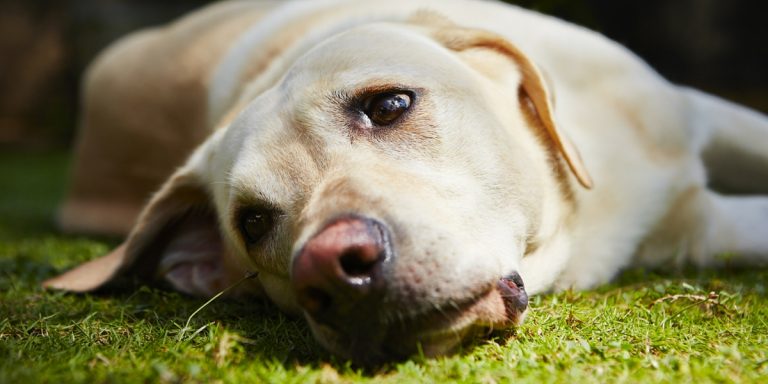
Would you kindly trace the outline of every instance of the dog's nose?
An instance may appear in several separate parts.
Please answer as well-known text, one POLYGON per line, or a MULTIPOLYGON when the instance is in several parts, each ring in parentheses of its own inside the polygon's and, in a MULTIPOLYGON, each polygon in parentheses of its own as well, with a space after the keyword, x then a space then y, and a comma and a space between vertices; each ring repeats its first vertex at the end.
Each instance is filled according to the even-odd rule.
POLYGON ((358 319, 369 315, 379 306, 383 288, 382 273, 383 265, 389 256, 389 237, 385 226, 377 221, 366 218, 353 216, 336 219, 327 225, 307 241, 294 260, 292 270, 292 284, 298 301, 302 308, 317 321, 339 325, 353 324, 358 319))

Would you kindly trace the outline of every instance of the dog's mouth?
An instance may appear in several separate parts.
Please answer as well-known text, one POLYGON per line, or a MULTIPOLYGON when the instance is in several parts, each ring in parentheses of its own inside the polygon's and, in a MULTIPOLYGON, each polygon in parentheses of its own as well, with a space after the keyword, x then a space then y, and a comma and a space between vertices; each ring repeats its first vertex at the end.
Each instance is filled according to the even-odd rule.
POLYGON ((519 274, 513 273, 497 280, 471 299, 455 302, 449 302, 444 305, 419 314, 405 317, 393 316, 387 318, 386 314, 370 314, 379 318, 371 320, 372 327, 362 327, 354 329, 337 327, 317 321, 308 315, 308 320, 318 340, 327 348, 333 352, 362 364, 375 364, 387 361, 401 360, 417 354, 426 357, 432 357, 454 353, 463 346, 494 330, 511 328, 522 323, 527 309, 528 297, 519 274))

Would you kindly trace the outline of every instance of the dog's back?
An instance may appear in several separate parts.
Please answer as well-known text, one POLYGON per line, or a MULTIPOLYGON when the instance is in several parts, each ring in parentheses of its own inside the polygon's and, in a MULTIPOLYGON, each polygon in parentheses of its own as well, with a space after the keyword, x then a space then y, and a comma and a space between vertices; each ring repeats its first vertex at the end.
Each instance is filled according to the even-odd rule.
POLYGON ((125 37, 102 53, 90 67, 85 77, 78 139, 69 192, 60 212, 59 223, 65 232, 86 233, 123 236, 129 231, 142 207, 150 196, 162 183, 210 133, 207 118, 208 79, 213 69, 233 40, 271 9, 275 2, 234 1, 211 5, 166 27, 143 30, 125 37))

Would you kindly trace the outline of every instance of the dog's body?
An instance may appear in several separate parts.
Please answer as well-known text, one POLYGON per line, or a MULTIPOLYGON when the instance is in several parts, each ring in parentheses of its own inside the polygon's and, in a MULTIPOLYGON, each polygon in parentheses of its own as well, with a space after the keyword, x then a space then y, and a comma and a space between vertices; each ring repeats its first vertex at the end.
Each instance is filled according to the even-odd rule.
POLYGON ((259 283, 240 293, 264 292, 284 310, 305 314, 320 342, 339 353, 374 359, 406 355, 420 342, 426 355, 448 352, 472 330, 511 325, 522 320, 527 295, 515 273, 519 271, 530 293, 566 288, 586 288, 608 281, 622 268, 635 264, 657 266, 687 261, 703 266, 718 266, 717 254, 731 253, 731 263, 754 264, 768 260, 768 197, 726 197, 707 189, 708 176, 723 186, 755 194, 768 194, 768 120, 760 114, 701 93, 670 84, 628 51, 599 35, 555 19, 499 3, 458 0, 391 1, 387 2, 331 0, 290 3, 241 1, 216 4, 163 29, 135 34, 106 52, 91 69, 86 86, 84 122, 72 191, 61 218, 66 229, 119 233, 130 228, 139 209, 144 211, 125 244, 113 253, 48 282, 48 286, 80 291, 93 290, 120 274, 133 273, 169 282, 180 291, 208 296, 241 277, 246 270, 259 271, 259 283), (199 147, 145 207, 144 196, 167 178, 195 147, 199 147))

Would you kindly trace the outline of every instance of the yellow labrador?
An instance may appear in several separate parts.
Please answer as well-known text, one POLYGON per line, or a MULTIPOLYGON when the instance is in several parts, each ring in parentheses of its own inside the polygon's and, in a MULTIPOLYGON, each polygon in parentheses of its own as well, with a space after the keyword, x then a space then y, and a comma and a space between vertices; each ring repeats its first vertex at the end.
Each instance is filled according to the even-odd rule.
POLYGON ((486 329, 513 326, 524 319, 529 294, 555 289, 587 288, 606 282, 627 265, 662 265, 684 261, 716 267, 719 253, 731 252, 736 263, 753 264, 768 260, 768 196, 726 197, 707 189, 708 177, 729 187, 768 194, 768 120, 763 115, 694 90, 672 85, 623 47, 583 28, 502 3, 462 0, 329 1, 220 2, 162 28, 135 33, 111 47, 90 67, 85 88, 85 109, 72 190, 61 214, 66 230, 129 234, 124 244, 111 253, 46 282, 45 286, 80 292, 94 290, 122 276, 133 275, 195 295, 210 296, 253 270, 259 277, 237 294, 265 294, 284 310, 305 316, 319 342, 339 354, 369 361, 406 357, 420 345, 426 355, 449 353, 464 339, 486 329), (142 199, 165 180, 147 204, 142 199))

